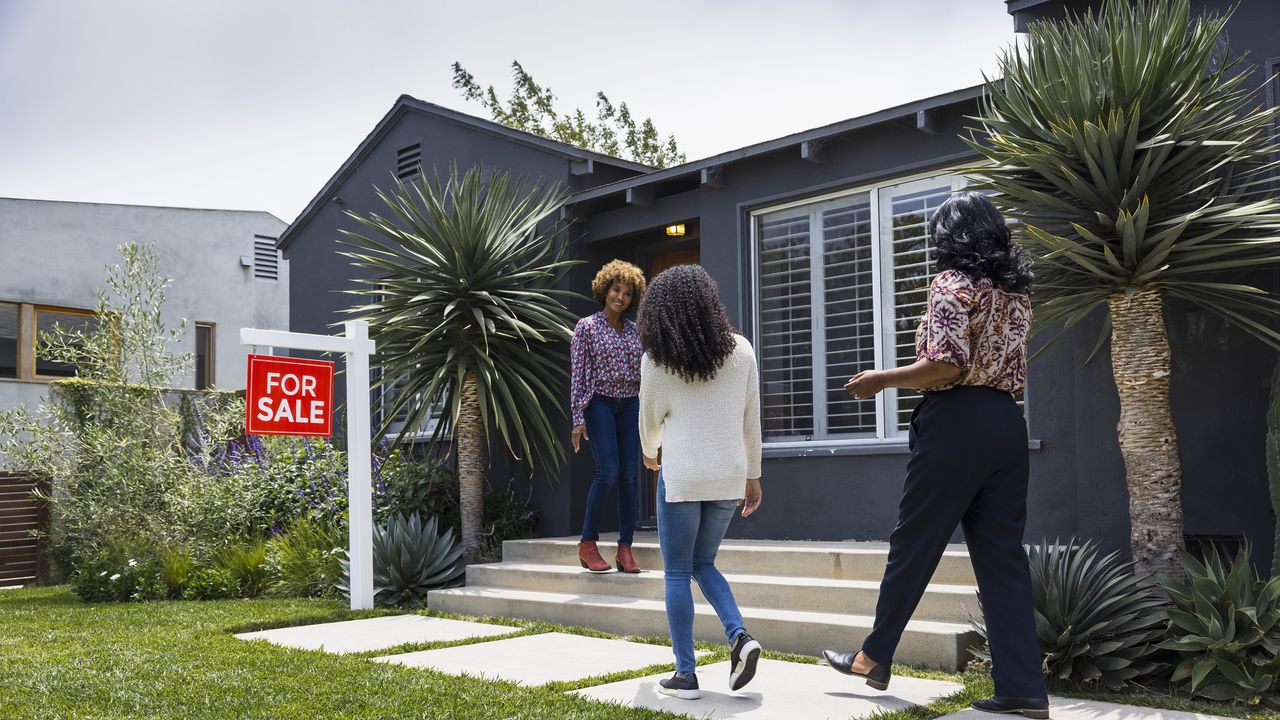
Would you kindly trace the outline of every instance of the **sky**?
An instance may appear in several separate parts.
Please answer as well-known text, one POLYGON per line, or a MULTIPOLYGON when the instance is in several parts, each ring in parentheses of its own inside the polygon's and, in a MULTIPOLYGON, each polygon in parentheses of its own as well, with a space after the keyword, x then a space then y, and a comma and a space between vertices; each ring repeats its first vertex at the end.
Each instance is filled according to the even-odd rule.
POLYGON ((557 95, 561 108, 593 110, 597 89, 654 121, 662 134, 673 133, 689 161, 971 85, 994 73, 998 51, 1013 41, 1012 22, 1000 0, 656 0, 637 2, 432 0, 0 0, 0 197, 267 211, 291 222, 402 93, 483 117, 484 111, 451 87, 454 60, 506 97, 513 59, 557 95))

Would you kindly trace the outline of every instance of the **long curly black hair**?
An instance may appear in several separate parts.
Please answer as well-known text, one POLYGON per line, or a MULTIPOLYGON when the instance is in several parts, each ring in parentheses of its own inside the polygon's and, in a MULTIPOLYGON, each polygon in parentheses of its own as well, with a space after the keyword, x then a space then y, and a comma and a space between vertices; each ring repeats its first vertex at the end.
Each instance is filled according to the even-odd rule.
POLYGON ((642 346, 656 364, 669 370, 689 382, 711 380, 735 348, 734 330, 729 322, 715 282, 699 265, 678 265, 664 271, 651 280, 641 302, 637 323, 642 346))
POLYGON ((1032 262, 1012 240, 1011 233, 1002 215, 989 198, 978 192, 963 192, 950 198, 930 217, 928 230, 936 249, 936 261, 940 270, 951 269, 961 272, 975 282, 986 277, 995 286, 1011 293, 1028 294, 1034 277, 1031 268, 1032 262))

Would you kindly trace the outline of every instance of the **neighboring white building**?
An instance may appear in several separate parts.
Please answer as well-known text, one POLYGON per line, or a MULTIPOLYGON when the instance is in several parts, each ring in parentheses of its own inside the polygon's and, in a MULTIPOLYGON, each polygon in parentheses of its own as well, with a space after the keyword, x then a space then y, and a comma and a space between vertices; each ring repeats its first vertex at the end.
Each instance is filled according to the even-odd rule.
POLYGON ((177 386, 243 389, 248 349, 239 345, 239 329, 245 327, 288 330, 289 273, 274 244, 287 224, 269 213, 256 211, 211 210, 0 198, 0 410, 33 403, 46 393, 48 380, 74 373, 70 368, 52 366, 34 355, 37 331, 92 315, 99 289, 105 287, 106 266, 122 262, 118 247, 130 242, 153 246, 160 257, 160 273, 173 279, 162 311, 166 324, 176 328, 183 318, 190 320, 184 338, 174 350, 194 353, 192 365, 177 386))

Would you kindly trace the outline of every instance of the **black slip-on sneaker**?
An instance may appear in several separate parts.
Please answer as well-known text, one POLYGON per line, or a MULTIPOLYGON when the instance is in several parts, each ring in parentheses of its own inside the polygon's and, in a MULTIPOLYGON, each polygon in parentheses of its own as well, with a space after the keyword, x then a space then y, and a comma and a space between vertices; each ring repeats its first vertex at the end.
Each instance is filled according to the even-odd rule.
POLYGON ((695 672, 683 675, 677 673, 670 678, 659 681, 663 693, 682 699, 691 700, 699 699, 701 697, 697 678, 695 672))
POLYGON ((744 631, 737 636, 732 647, 730 674, 730 689, 736 691, 748 684, 753 678, 756 671, 757 663, 762 652, 761 644, 744 631))
POLYGON ((1030 698, 998 696, 991 698, 972 702, 971 707, 984 712, 1000 714, 1019 714, 1032 720, 1046 720, 1050 718, 1048 700, 1044 698, 1030 698))

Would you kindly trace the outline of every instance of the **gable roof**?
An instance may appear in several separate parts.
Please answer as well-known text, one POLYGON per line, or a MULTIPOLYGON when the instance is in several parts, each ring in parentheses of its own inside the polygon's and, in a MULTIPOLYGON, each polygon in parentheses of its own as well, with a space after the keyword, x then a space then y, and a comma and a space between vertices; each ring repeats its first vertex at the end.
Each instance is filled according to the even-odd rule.
POLYGON ((317 213, 327 199, 359 165, 367 155, 397 122, 407 113, 424 113, 481 132, 531 147, 573 161, 591 161, 638 173, 652 172, 653 167, 599 153, 504 126, 500 124, 418 99, 405 94, 399 97, 390 109, 278 239, 278 247, 284 250, 317 213))

